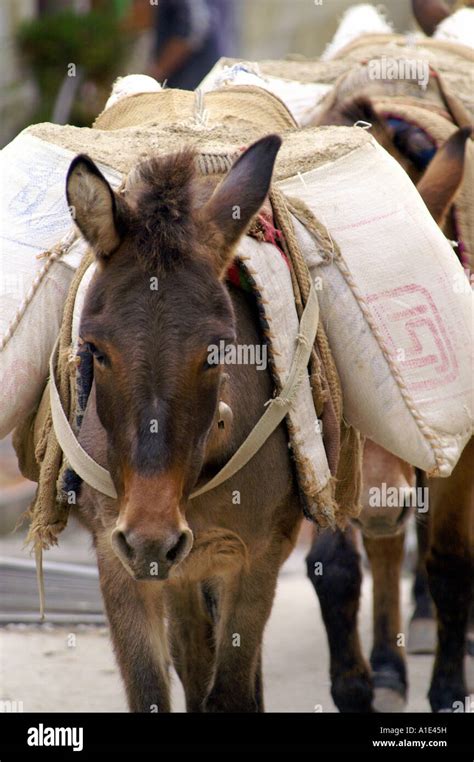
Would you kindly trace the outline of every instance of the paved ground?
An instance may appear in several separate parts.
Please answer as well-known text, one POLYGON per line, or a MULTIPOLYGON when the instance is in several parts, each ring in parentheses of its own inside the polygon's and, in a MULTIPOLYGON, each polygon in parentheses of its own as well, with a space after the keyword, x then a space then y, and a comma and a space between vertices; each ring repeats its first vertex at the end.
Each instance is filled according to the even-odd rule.
MULTIPOLYGON (((0 628, 0 698, 21 701, 25 711, 109 711, 118 712, 126 710, 123 690, 115 665, 105 627, 69 626, 64 627, 19 625, 0 628)), ((317 711, 335 712, 329 691, 327 646, 318 606, 311 586, 304 576, 303 549, 299 547, 280 578, 274 609, 265 635, 264 664, 267 710, 281 712, 314 712, 318 704, 321 708, 317 711)), ((429 711, 426 695, 432 658, 424 656, 411 656, 408 661, 411 687, 408 711, 429 711)), ((367 575, 364 582, 361 616, 361 630, 365 651, 369 650, 371 641, 370 624, 370 579, 367 575)), ((174 681, 174 709, 181 712, 184 707, 182 694, 177 677, 174 681)), ((404 613, 409 614, 409 582, 407 578, 403 583, 404 613)), ((471 678, 474 683, 474 670, 471 658, 471 678)))
MULTIPOLYGON (((24 711, 126 711, 123 687, 115 665, 106 627, 69 623, 63 626, 19 624, 0 626, 0 700, 22 701, 24 711)), ((304 558, 309 537, 303 533, 299 544, 280 575, 276 599, 264 640, 264 672, 267 710, 281 712, 336 712, 329 691, 327 642, 315 594, 305 575, 304 558)), ((71 520, 61 539, 59 546, 45 554, 47 612, 58 617, 60 612, 72 621, 100 621, 101 605, 94 559, 89 536, 71 520)), ((35 622, 37 618, 37 594, 34 570, 23 547, 24 534, 18 533, 0 537, 0 564, 2 568, 0 594, 4 621, 10 621, 19 612, 25 612, 35 622)), ((429 711, 426 695, 433 657, 410 655, 409 660, 410 695, 407 710, 414 712, 429 711)), ((365 573, 360 619, 362 642, 366 654, 371 650, 371 578, 365 573)), ((402 582, 404 619, 406 624, 411 613, 410 580, 407 574, 402 582)), ((175 676, 173 692, 174 711, 184 711, 184 702, 179 681, 175 676)), ((469 660, 471 690, 474 690, 474 657, 469 660)))

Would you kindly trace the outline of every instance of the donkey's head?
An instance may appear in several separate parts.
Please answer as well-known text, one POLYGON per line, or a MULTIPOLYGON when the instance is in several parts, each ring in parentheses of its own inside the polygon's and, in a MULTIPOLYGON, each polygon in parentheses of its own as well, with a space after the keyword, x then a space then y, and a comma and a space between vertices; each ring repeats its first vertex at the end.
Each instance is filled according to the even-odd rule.
POLYGON ((67 197, 80 231, 95 251, 98 267, 85 299, 79 334, 94 357, 97 415, 107 434, 108 464, 118 495, 118 519, 112 535, 113 548, 129 572, 136 578, 166 578, 172 565, 185 558, 194 541, 183 510, 204 463, 219 402, 221 366, 208 363, 208 346, 235 340, 235 318, 224 280, 235 246, 263 202, 269 188, 275 158, 281 142, 277 136, 268 136, 255 143, 241 156, 212 194, 208 184, 195 173, 195 156, 189 151, 141 163, 130 177, 124 195, 116 194, 92 161, 82 154, 72 162, 67 179, 67 197))

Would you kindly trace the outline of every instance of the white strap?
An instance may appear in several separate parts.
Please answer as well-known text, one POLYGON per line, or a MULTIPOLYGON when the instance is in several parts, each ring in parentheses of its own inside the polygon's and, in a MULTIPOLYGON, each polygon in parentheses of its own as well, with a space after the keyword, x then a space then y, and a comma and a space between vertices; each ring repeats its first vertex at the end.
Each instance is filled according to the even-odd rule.
MULTIPOLYGON (((246 439, 226 464, 211 480, 191 494, 191 499, 214 489, 232 476, 247 464, 281 422, 290 409, 296 389, 307 369, 312 348, 315 340, 319 319, 319 306, 314 287, 311 285, 307 303, 301 317, 300 328, 297 338, 297 345, 287 380, 279 396, 266 403, 268 407, 246 439)), ((79 443, 64 413, 56 385, 54 370, 58 347, 57 341, 50 359, 50 396, 53 424, 58 442, 71 467, 85 482, 100 492, 112 498, 116 498, 117 494, 109 472, 92 459, 79 443)))
POLYGON ((112 498, 116 498, 117 494, 109 472, 92 459, 79 443, 74 432, 71 427, 64 412, 56 385, 54 368, 58 349, 58 341, 57 341, 50 359, 50 376, 49 383, 52 420, 57 440, 72 469, 88 484, 100 492, 112 498))

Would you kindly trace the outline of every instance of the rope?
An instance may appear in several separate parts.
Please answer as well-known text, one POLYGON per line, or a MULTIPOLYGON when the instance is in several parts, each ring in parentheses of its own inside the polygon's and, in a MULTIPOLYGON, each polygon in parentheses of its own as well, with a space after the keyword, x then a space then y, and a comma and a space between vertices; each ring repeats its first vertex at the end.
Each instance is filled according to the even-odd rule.
MULTIPOLYGON (((315 347, 311 356, 311 382, 314 403, 318 416, 322 415, 324 443, 331 472, 335 477, 334 498, 337 524, 344 526, 348 516, 354 517, 360 514, 360 494, 362 483, 362 442, 359 434, 353 427, 346 424, 343 418, 343 400, 339 377, 322 321, 319 321, 315 347), (331 438, 324 435, 328 428, 333 430, 331 438)), ((289 254, 295 273, 295 293, 299 294, 303 301, 308 282, 311 282, 311 276, 298 245, 291 217, 292 213, 313 236, 324 260, 331 263, 335 257, 340 258, 340 252, 326 227, 319 221, 305 203, 300 199, 288 199, 279 192, 272 191, 272 202, 276 219, 290 250, 289 254)))
MULTIPOLYGON (((322 322, 320 321, 318 327, 316 343, 320 358, 314 348, 311 353, 310 363, 311 373, 311 383, 313 390, 314 401, 316 412, 320 415, 327 400, 327 394, 323 386, 322 379, 323 368, 328 383, 330 395, 334 405, 337 419, 340 420, 342 416, 342 393, 337 371, 322 322)), ((281 191, 273 188, 270 196, 277 227, 282 231, 287 250, 294 272, 295 290, 298 296, 296 302, 298 311, 306 303, 312 283, 310 273, 304 257, 301 253, 295 233, 287 200, 281 191)), ((317 231, 319 241, 321 241, 325 250, 333 248, 333 243, 326 229, 312 214, 312 228, 317 231)))
MULTIPOLYGON (((68 511, 66 503, 57 501, 57 481, 62 462, 62 452, 57 440, 52 424, 51 410, 49 409, 43 427, 46 437, 40 435, 39 442, 43 451, 34 453, 40 462, 38 485, 35 497, 29 510, 31 521, 27 541, 46 548, 57 543, 57 536, 67 524, 68 511)), ((70 415, 72 406, 71 401, 73 397, 73 381, 69 359, 69 352, 72 336, 72 320, 76 294, 84 274, 93 261, 93 252, 88 252, 83 258, 73 278, 65 304, 59 338, 57 373, 59 393, 63 408, 70 415)))

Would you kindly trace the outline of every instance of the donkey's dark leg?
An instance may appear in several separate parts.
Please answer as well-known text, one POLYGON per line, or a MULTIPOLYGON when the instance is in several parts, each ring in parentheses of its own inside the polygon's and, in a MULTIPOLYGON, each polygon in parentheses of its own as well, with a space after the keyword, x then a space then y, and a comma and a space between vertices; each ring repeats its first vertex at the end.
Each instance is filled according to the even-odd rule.
POLYGON ((364 537, 364 543, 371 566, 373 582, 373 605, 374 641, 370 659, 373 674, 374 696, 374 708, 378 711, 401 711, 406 701, 407 681, 403 641, 401 634, 400 597, 400 575, 404 552, 404 532, 393 536, 372 538, 364 537))
POLYGON ((255 700, 257 707, 258 712, 265 712, 264 705, 263 680, 262 667, 262 661, 261 648, 260 653, 258 660, 255 676, 255 700))
POLYGON ((413 619, 429 619, 435 617, 434 607, 429 588, 428 574, 426 568, 426 558, 429 545, 430 529, 428 521, 424 516, 420 520, 417 516, 416 523, 416 529, 418 550, 413 589, 413 595, 415 602, 415 609, 413 615, 413 619))
POLYGON ((331 694, 338 709, 342 712, 371 712, 372 688, 369 669, 362 654, 357 627, 357 618, 361 585, 360 557, 356 548, 354 527, 350 526, 345 532, 326 530, 317 536, 307 557, 307 572, 318 596, 327 633, 330 655, 331 694))
MULTIPOLYGON (((417 552, 413 590, 413 595, 415 606, 409 625, 407 648, 409 654, 429 654, 434 653, 436 646, 436 630, 435 611, 429 588, 428 575, 426 567, 426 559, 429 547, 430 537, 431 511, 424 513, 416 513, 417 552)), ((416 488, 426 488, 426 475, 417 469, 416 488)))
POLYGON ((107 536, 97 538, 98 562, 101 589, 109 622, 115 653, 125 685, 129 707, 132 712, 170 712, 170 704, 168 668, 169 660, 164 622, 164 607, 161 584, 154 581, 146 582, 137 582, 132 579, 113 552, 107 536))
POLYGON ((261 646, 264 628, 270 613, 275 591, 282 549, 278 546, 271 549, 250 566, 248 570, 227 579, 220 594, 219 617, 216 629, 216 666, 212 687, 204 705, 204 710, 208 712, 261 712, 263 701, 261 675, 261 646))
POLYGON ((166 594, 166 602, 169 615, 169 635, 173 662, 184 688, 187 712, 201 712, 204 700, 208 693, 213 673, 215 659, 214 636, 214 623, 206 606, 200 583, 183 583, 169 584, 166 594))
POLYGON ((438 642, 429 696, 432 711, 453 710, 453 702, 464 702, 467 695, 464 673, 464 657, 466 649, 466 634, 474 575, 474 565, 472 556, 473 514, 472 464, 474 457, 474 440, 471 439, 452 475, 446 479, 433 479, 429 481, 430 503, 432 513, 432 538, 427 565, 431 593, 436 606, 438 627, 438 642))

